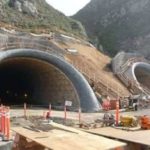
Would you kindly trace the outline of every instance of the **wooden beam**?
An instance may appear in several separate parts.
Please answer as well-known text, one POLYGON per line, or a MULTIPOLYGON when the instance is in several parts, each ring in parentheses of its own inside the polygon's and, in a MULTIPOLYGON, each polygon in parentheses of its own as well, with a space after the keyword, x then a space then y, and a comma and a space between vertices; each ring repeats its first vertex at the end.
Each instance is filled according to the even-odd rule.
POLYGON ((32 140, 33 141, 47 148, 55 150, 75 150, 79 149, 86 150, 97 150, 101 149, 101 150, 117 148, 118 147, 122 147, 126 145, 126 144, 122 142, 116 141, 102 137, 94 135, 81 131, 61 125, 55 124, 55 128, 56 126, 58 127, 66 130, 63 130, 55 129, 48 132, 36 132, 32 130, 27 129, 22 127, 15 127, 11 129, 20 135, 32 140), (66 131, 67 129, 68 131, 68 132, 66 131))
POLYGON ((89 133, 92 133, 100 136, 104 136, 110 138, 118 139, 126 142, 130 142, 144 145, 150 146, 150 130, 146 130, 134 131, 127 131, 113 128, 109 127, 107 127, 105 128, 92 129, 86 131, 89 133))

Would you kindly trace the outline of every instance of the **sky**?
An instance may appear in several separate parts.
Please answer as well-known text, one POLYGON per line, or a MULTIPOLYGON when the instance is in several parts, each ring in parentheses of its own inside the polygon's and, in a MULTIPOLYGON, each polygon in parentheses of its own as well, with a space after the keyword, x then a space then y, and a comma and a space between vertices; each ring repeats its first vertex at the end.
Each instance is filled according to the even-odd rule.
POLYGON ((89 0, 46 0, 48 3, 56 9, 62 12, 66 15, 69 16, 73 15, 82 8, 89 2, 91 1, 89 0))

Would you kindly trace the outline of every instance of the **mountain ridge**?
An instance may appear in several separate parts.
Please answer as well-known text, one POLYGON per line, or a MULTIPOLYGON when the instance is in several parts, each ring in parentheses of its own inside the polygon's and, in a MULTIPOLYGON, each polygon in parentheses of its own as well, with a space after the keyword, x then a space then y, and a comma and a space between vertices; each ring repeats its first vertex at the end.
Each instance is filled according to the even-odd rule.
POLYGON ((150 25, 149 27, 150 21, 150 1, 148 0, 97 0, 93 0, 89 3, 85 7, 72 17, 75 19, 80 21, 84 26, 91 41, 100 49, 112 56, 113 56, 119 51, 131 51, 135 50, 145 55, 150 57, 150 50, 149 52, 150 46, 150 25))

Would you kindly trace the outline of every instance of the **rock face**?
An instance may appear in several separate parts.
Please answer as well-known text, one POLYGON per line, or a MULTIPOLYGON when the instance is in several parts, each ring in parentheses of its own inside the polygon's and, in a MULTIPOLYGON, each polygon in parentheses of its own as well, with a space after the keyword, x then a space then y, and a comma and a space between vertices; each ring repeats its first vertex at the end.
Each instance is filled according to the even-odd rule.
POLYGON ((67 17, 63 14, 60 12, 56 10, 51 6, 44 1, 46 0, 0 0, 0 26, 2 22, 3 23, 8 24, 11 26, 15 27, 20 30, 21 28, 24 31, 34 32, 39 33, 44 32, 48 33, 52 31, 65 33, 66 34, 70 35, 74 35, 86 38, 86 34, 84 29, 80 22, 74 20, 74 19, 67 17))
POLYGON ((27 0, 10 0, 9 3, 9 5, 13 7, 20 12, 26 13, 30 15, 36 16, 38 13, 37 9, 34 3, 31 2, 27 0))
POLYGON ((148 0, 92 0, 86 7, 81 10, 74 16, 72 17, 82 22, 86 29, 91 41, 95 44, 96 44, 98 48, 103 48, 105 52, 107 52, 111 55, 115 55, 118 51, 122 50, 127 51, 136 50, 143 53, 145 56, 149 55, 150 57, 150 1, 148 0))

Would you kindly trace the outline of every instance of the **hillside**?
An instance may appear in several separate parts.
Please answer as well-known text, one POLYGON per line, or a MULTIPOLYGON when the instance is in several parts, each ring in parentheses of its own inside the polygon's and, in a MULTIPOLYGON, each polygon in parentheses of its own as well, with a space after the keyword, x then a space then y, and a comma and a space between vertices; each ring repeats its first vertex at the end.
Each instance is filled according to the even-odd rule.
POLYGON ((16 28, 16 30, 26 31, 38 33, 40 32, 49 33, 54 31, 57 32, 67 33, 67 34, 80 36, 81 37, 85 37, 86 35, 83 26, 78 22, 68 17, 56 10, 45 2, 45 0, 25 0, 27 1, 21 0, 1 0, 0 3, 0 26, 4 26, 8 28, 16 28))
MULTIPOLYGON (((38 42, 41 43, 40 38, 48 40, 43 45, 47 47, 48 43, 53 46, 53 50, 58 49, 60 54, 60 49, 65 56, 66 60, 72 64, 86 77, 93 89, 93 90, 102 95, 110 95, 111 97, 124 96, 128 95, 129 93, 122 83, 115 77, 110 68, 111 58, 99 52, 95 47, 84 40, 86 37, 83 26, 78 22, 68 17, 67 17, 50 6, 43 0, 25 0, 27 1, 19 0, 2 0, 0 3, 0 8, 1 12, 0 19, 0 27, 3 27, 2 30, 6 31, 10 34, 16 34, 17 37, 22 36, 27 38, 32 39, 32 36, 38 38, 38 42), (69 53, 67 49, 75 49, 78 51, 77 54, 69 53), (30 32, 29 36, 26 32, 30 32), (36 33, 38 34, 33 34, 33 32, 36 33)), ((31 43, 27 43, 28 47, 31 43)), ((15 43, 15 41, 10 41, 15 43)))
POLYGON ((82 23, 85 27, 88 35, 91 41, 100 49, 113 56, 119 51, 122 50, 127 51, 131 51, 136 50, 143 53, 146 56, 150 56, 150 21, 150 1, 148 0, 92 0, 91 2, 76 14, 73 18, 78 20, 82 22, 82 23))
MULTIPOLYGON (((0 30, 0 38, 1 42, 0 49, 1 51, 10 50, 14 50, 18 48, 23 50, 28 49, 26 50, 32 51, 32 49, 38 50, 45 51, 60 58, 65 60, 74 66, 77 70, 83 74, 93 89, 96 95, 100 95, 104 96, 108 95, 113 98, 115 98, 119 96, 127 96, 131 93, 128 90, 113 73, 111 69, 111 58, 105 55, 100 52, 92 45, 86 41, 72 37, 62 34, 54 33, 52 37, 50 34, 40 34, 26 33, 18 32, 14 30, 8 30, 4 28, 0 30)), ((47 82, 43 84, 45 88, 45 85, 47 82)), ((50 83, 54 83, 56 82, 52 82, 50 83)))
POLYGON ((105 55, 97 50, 97 49, 87 42, 72 38, 62 37, 54 37, 51 41, 55 43, 60 48, 65 50, 65 56, 66 60, 75 66, 87 79, 95 92, 97 92, 103 96, 108 95, 111 97, 117 97, 117 95, 121 96, 125 96, 129 95, 129 91, 128 90, 113 73, 110 66, 111 62, 111 58, 109 56, 105 55), (78 52, 69 52, 69 50, 75 50, 78 52))

